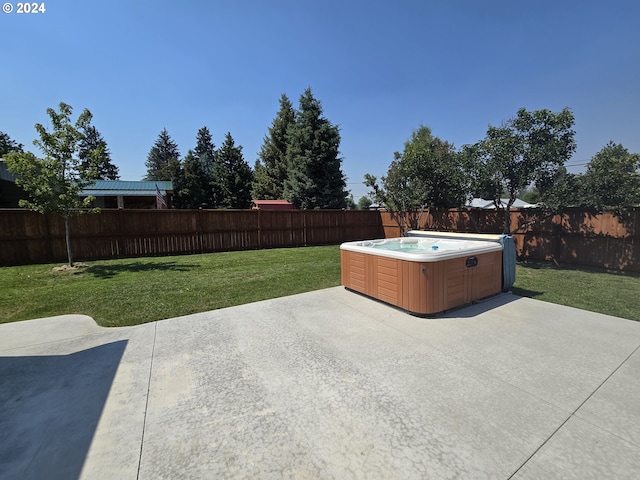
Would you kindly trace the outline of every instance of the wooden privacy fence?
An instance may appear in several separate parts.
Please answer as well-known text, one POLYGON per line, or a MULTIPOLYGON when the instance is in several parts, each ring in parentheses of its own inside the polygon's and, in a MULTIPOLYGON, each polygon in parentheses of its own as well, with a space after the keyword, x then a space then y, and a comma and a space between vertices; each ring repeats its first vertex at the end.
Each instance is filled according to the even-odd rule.
MULTIPOLYGON (((253 210, 103 210, 99 213, 76 216, 70 219, 72 249, 75 261, 127 257, 184 254, 237 250, 331 244, 363 238, 379 238, 384 235, 379 213, 372 211, 342 210, 303 210, 275 211, 253 210)), ((0 210, 0 265, 16 265, 65 261, 64 218, 54 215, 44 215, 21 209, 0 210)))
MULTIPOLYGON (((519 260, 549 261, 564 264, 580 265, 600 267, 616 270, 640 272, 640 209, 636 208, 624 219, 609 213, 593 214, 580 209, 570 209, 560 214, 552 214, 536 209, 519 209, 511 211, 511 228, 524 227, 513 234, 519 260)), ((491 233, 502 233, 504 222, 504 211, 477 209, 463 210, 432 209, 421 216, 420 229, 456 232, 491 233)), ((387 212, 382 212, 381 217, 386 238, 397 236, 401 233, 398 225, 387 212)))
MULTIPOLYGON (((388 212, 341 210, 268 211, 259 210, 103 210, 100 214, 82 215, 71 219, 72 243, 75 260, 81 260, 214 252, 221 251, 331 244, 353 240, 398 237, 401 230, 388 212)), ((511 212, 511 228, 527 225, 514 235, 518 257, 522 260, 536 260, 640 272, 640 209, 635 210, 624 220, 611 214, 594 215, 582 210, 569 210, 561 214, 550 215, 540 210, 522 209, 511 212)), ((14 265, 66 261, 63 218, 52 215, 43 215, 21 209, 0 210, 0 265, 14 265)), ((504 212, 492 210, 458 210, 432 209, 422 216, 420 229, 461 232, 502 233, 504 212)))

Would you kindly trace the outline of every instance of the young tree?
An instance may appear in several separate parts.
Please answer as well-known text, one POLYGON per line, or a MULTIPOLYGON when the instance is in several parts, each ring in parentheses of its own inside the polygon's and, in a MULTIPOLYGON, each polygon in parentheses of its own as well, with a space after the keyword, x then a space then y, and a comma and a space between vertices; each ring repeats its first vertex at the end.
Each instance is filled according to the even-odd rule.
POLYGON ((0 132, 0 159, 5 155, 9 153, 15 152, 22 153, 23 151, 23 145, 18 143, 11 139, 9 135, 1 131, 0 132))
POLYGON ((65 235, 69 267, 73 267, 73 259, 70 234, 69 218, 73 215, 84 213, 80 208, 89 206, 94 197, 88 197, 83 200, 78 195, 97 178, 97 170, 95 166, 99 156, 99 151, 89 152, 89 163, 84 167, 78 155, 84 131, 89 127, 92 115, 86 108, 78 117, 74 125, 71 121, 72 107, 61 102, 57 113, 52 107, 47 109, 52 127, 51 132, 38 122, 35 127, 40 137, 32 142, 44 153, 44 158, 37 158, 32 152, 8 154, 5 159, 9 170, 16 175, 16 183, 29 194, 31 200, 20 200, 20 205, 41 213, 57 213, 65 219, 65 235))
POLYGON ((612 207, 616 210, 620 210, 626 207, 638 205, 640 201, 640 154, 630 152, 620 144, 609 142, 603 149, 596 153, 589 163, 586 171, 582 177, 584 184, 584 192, 583 205, 602 211, 608 207, 612 207))
POLYGON ((177 144, 171 138, 165 127, 160 133, 154 145, 149 152, 146 163, 147 173, 144 179, 150 181, 165 181, 171 179, 171 174, 169 166, 172 159, 179 160, 180 156, 177 144))
POLYGON ((493 199, 497 209, 503 207, 500 200, 505 192, 508 199, 505 214, 504 233, 511 233, 510 216, 510 209, 516 199, 517 193, 523 190, 534 181, 544 196, 541 186, 547 189, 552 188, 554 178, 558 176, 559 170, 574 152, 576 147, 573 130, 574 116, 568 107, 557 114, 545 109, 530 112, 521 107, 516 116, 500 127, 489 126, 486 137, 468 150, 475 152, 477 161, 475 165, 474 178, 475 195, 487 199, 493 199))
POLYGON ((300 103, 295 122, 288 127, 286 158, 288 171, 284 186, 284 197, 298 208, 345 208, 347 195, 345 178, 341 168, 342 160, 339 156, 340 130, 323 116, 320 102, 313 97, 311 89, 307 88, 300 98, 300 103))
POLYGON ((282 94, 280 101, 280 109, 269 130, 269 135, 265 137, 255 165, 254 174, 254 180, 252 188, 252 195, 254 199, 283 199, 284 185, 287 176, 287 163, 286 154, 288 142, 287 135, 288 130, 295 122, 295 112, 291 103, 286 95, 282 94))
POLYGON ((110 152, 105 141, 100 133, 95 127, 90 125, 86 129, 83 133, 83 137, 79 145, 79 157, 83 168, 88 168, 91 163, 95 161, 98 174, 98 179, 105 180, 118 180, 119 176, 118 167, 112 163, 110 152))
POLYGON ((466 197, 464 170, 453 145, 433 136, 429 127, 422 126, 413 132, 410 139, 406 142, 402 153, 394 152, 394 160, 389 167, 386 177, 381 178, 382 186, 378 185, 376 177, 369 174, 365 175, 365 184, 373 189, 371 195, 374 201, 384 206, 392 215, 402 230, 418 228, 425 207, 459 207, 463 205, 466 197))
POLYGON ((217 153, 218 166, 214 183, 214 187, 216 191, 220 192, 220 198, 218 202, 218 207, 225 208, 244 209, 249 208, 252 200, 251 193, 251 186, 253 178, 253 173, 249 165, 243 158, 241 145, 236 147, 233 139, 230 133, 228 132, 223 143, 217 153))

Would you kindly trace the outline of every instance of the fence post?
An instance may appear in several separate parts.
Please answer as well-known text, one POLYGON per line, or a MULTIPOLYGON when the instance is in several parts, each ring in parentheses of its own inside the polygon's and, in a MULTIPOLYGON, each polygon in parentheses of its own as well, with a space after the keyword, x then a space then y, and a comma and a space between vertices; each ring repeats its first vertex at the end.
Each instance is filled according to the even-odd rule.
POLYGON ((118 240, 116 245, 117 255, 119 257, 123 257, 127 256, 126 239, 124 233, 124 221, 123 217, 124 213, 124 209, 119 207, 118 212, 118 225, 119 229, 118 240))
POLYGON ((261 220, 262 222, 261 215, 261 211, 258 207, 257 212, 258 217, 257 222, 257 245, 258 249, 262 249, 262 237, 261 239, 262 233, 262 227, 261 220))

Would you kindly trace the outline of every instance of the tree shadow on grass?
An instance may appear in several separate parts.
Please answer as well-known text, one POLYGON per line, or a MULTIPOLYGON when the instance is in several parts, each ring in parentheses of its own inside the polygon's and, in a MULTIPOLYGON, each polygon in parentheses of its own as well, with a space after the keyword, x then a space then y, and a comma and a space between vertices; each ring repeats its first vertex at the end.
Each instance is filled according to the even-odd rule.
POLYGON ((86 273, 102 279, 109 279, 123 273, 158 272, 187 272, 199 267, 199 265, 180 263, 173 261, 151 262, 137 261, 127 263, 111 264, 99 264, 91 265, 86 271, 86 273))
POLYGON ((511 291, 513 295, 521 296, 522 297, 535 298, 543 294, 545 292, 543 292, 532 290, 516 287, 512 287, 511 291))
POLYGON ((619 276, 640 278, 640 273, 631 271, 624 271, 608 269, 603 267, 579 265, 559 264, 551 262, 534 262, 528 261, 526 262, 518 262, 519 266, 525 269, 532 270, 543 270, 566 271, 574 271, 588 273, 602 273, 619 276))

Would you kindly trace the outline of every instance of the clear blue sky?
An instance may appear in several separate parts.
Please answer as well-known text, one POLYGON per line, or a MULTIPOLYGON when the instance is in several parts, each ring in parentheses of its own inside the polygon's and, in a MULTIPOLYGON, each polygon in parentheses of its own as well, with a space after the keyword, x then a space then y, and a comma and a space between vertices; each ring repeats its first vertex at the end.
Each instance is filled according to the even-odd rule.
POLYGON ((428 125, 437 136, 458 146, 483 139, 489 124, 498 125, 516 114, 518 108, 560 110, 567 105, 575 113, 578 150, 569 164, 575 172, 611 139, 634 152, 640 152, 640 3, 636 0, 475 1, 226 0, 222 1, 45 0, 46 13, 26 15, 14 13, 0 15, 2 71, 0 75, 0 129, 34 152, 35 122, 47 124, 46 109, 63 101, 73 106, 75 115, 87 107, 94 115, 93 123, 104 136, 123 180, 139 180, 146 174, 145 159, 162 128, 167 128, 183 155, 194 146, 197 129, 208 125, 218 146, 229 130, 252 168, 266 132, 276 114, 280 95, 285 92, 297 107, 299 95, 310 85, 329 120, 340 126, 343 168, 355 200, 367 192, 362 183, 364 173, 384 175, 393 157, 417 126, 428 125))

